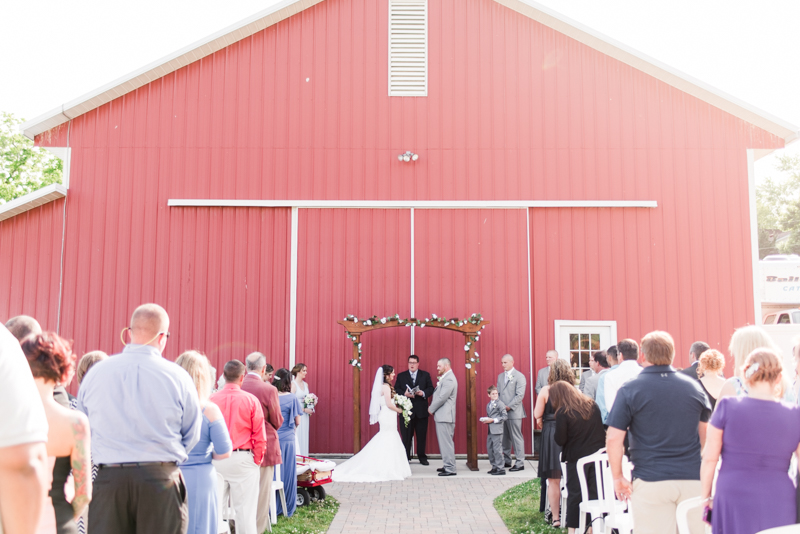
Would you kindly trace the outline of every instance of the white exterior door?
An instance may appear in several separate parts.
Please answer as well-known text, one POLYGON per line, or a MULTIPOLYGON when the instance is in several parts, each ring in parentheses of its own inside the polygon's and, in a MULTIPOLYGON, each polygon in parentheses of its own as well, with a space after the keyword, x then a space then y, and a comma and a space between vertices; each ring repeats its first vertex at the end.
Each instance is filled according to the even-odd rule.
POLYGON ((589 368, 589 357, 594 353, 617 343, 616 321, 555 321, 555 346, 560 358, 566 360, 570 365, 575 375, 576 384, 579 383, 582 373, 589 368))

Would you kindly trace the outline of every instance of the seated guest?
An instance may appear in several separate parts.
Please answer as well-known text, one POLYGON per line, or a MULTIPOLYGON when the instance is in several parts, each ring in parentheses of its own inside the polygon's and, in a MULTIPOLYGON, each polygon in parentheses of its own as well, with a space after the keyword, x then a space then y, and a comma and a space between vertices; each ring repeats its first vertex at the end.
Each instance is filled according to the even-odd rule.
POLYGON ((712 485, 718 460, 723 457, 716 483, 716 492, 708 507, 713 508, 712 529, 714 534, 749 534, 776 527, 792 524, 796 521, 795 487, 788 472, 793 452, 800 454, 800 419, 797 408, 777 401, 774 390, 780 385, 782 377, 782 360, 773 350, 756 348, 747 358, 740 373, 744 379, 748 394, 743 397, 720 398, 708 428, 701 470, 702 498, 711 498, 712 485))
MULTIPOLYGON (((582 499, 580 482, 578 476, 577 461, 596 452, 605 446, 605 433, 599 409, 596 403, 586 396, 581 394, 571 385, 562 381, 550 386, 549 395, 552 406, 555 411, 555 441, 562 449, 561 460, 567 464, 567 488, 568 492, 566 520, 569 534, 573 534, 580 525, 580 517, 579 506, 582 499)), ((594 464, 589 464, 585 468, 589 499, 597 499, 594 464)))
POLYGON ((725 362, 724 356, 718 351, 714 349, 708 349, 699 356, 696 372, 702 388, 709 399, 713 411, 718 398, 725 383, 725 379, 721 376, 724 370, 725 362))
POLYGON ((218 406, 209 400, 212 384, 208 361, 205 356, 196 351, 186 351, 178 357, 175 363, 185 369, 193 380, 196 387, 203 417, 199 442, 190 452, 187 460, 180 466, 186 483, 188 503, 188 534, 203 534, 215 532, 219 522, 218 513, 219 507, 217 489, 217 473, 211 459, 220 460, 231 457, 232 445, 222 413, 218 406))
POLYGON ((21 345, 29 364, 43 403, 49 426, 47 448, 48 455, 54 462, 52 473, 52 484, 48 495, 53 506, 44 508, 51 517, 44 518, 40 524, 40 532, 56 532, 60 534, 77 534, 76 520, 91 499, 92 493, 89 422, 83 413, 63 407, 53 399, 53 390, 58 383, 69 383, 73 375, 75 358, 69 343, 52 332, 25 337, 21 345), (65 487, 71 471, 74 479, 74 496, 71 503, 66 500, 65 487), (47 527, 55 523, 55 530, 47 527))
POLYGON ((283 513, 286 517, 290 517, 294 514, 296 507, 296 493, 297 489, 295 453, 295 430, 300 423, 303 410, 297 397, 292 394, 292 377, 288 369, 282 368, 275 373, 272 384, 278 389, 281 414, 284 420, 283 424, 278 430, 278 436, 281 450, 282 466, 281 474, 284 487, 287 510, 283 510, 281 502, 277 503, 278 513, 283 513))
POLYGON ((98 489, 89 512, 89 532, 131 534, 138 533, 181 534, 188 528, 188 506, 185 499, 186 489, 178 464, 184 462, 199 439, 202 419, 196 387, 184 369, 161 357, 169 338, 169 318, 166 311, 158 304, 143 304, 133 312, 127 331, 131 342, 118 354, 96 365, 85 376, 78 393, 78 409, 87 414, 93 431, 92 459, 99 467, 96 483, 98 489))
POLYGON ((260 467, 266 447, 263 412, 259 401, 255 396, 242 390, 241 386, 245 376, 245 366, 241 361, 231 360, 224 365, 225 386, 211 397, 211 401, 219 406, 224 417, 233 446, 233 455, 229 458, 214 461, 214 465, 230 487, 230 496, 236 516, 236 532, 240 534, 257 534, 257 510, 259 490, 260 467))

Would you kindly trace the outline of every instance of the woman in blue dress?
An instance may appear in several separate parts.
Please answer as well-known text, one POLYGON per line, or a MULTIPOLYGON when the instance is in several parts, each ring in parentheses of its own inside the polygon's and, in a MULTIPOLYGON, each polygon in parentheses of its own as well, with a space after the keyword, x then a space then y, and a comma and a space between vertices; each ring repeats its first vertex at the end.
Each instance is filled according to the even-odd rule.
POLYGON ((206 357, 196 351, 187 351, 179 356, 176 363, 185 369, 193 379, 198 392, 203 413, 200 440, 191 451, 188 458, 181 466, 181 471, 184 477, 187 490, 189 518, 187 534, 213 534, 217 532, 219 503, 217 492, 217 473, 212 463, 212 458, 216 460, 230 457, 232 450, 232 443, 221 411, 214 403, 209 401, 212 384, 210 366, 206 357))
POLYGON ((295 434, 303 413, 303 409, 297 397, 291 393, 291 375, 288 369, 282 368, 274 374, 273 385, 278 389, 280 407, 284 422, 278 431, 282 462, 281 471, 285 494, 287 511, 282 510, 281 502, 277 502, 277 513, 283 513, 286 517, 290 517, 294 514, 296 507, 297 483, 295 452, 295 434))

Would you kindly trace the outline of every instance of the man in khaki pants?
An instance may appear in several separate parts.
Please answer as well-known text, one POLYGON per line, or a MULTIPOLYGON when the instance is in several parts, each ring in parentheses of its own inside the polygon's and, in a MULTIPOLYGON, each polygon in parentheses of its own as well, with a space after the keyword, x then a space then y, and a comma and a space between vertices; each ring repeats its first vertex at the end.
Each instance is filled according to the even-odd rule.
MULTIPOLYGON (((620 388, 608 417, 607 449, 616 493, 620 500, 632 499, 634 525, 637 534, 671 534, 677 532, 676 517, 677 504, 685 500, 701 495, 700 476, 701 452, 711 411, 710 405, 698 382, 676 371, 671 365, 674 357, 674 343, 669 333, 656 331, 648 334, 641 341, 641 351, 645 360, 640 374, 620 388), (633 465, 633 483, 625 478, 622 471, 624 439, 630 432, 630 454, 633 465)), ((688 516, 691 534, 701 534, 705 531, 701 518, 701 508, 693 508, 688 516)))

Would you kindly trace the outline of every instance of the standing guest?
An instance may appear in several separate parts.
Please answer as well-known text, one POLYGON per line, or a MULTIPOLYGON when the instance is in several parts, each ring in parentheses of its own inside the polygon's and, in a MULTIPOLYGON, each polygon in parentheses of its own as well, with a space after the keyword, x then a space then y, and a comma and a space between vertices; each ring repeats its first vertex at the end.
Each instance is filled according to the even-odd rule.
POLYGON ((38 321, 32 317, 24 315, 20 315, 10 318, 5 324, 5 326, 17 340, 21 343, 24 338, 32 334, 42 334, 42 329, 38 321))
POLYGON ((266 448, 260 467, 258 504, 257 509, 257 532, 262 533, 270 527, 269 506, 272 493, 272 483, 274 475, 274 466, 282 463, 281 454, 277 431, 282 426, 284 421, 280 408, 280 404, 277 389, 270 384, 264 382, 263 377, 271 366, 266 363, 266 357, 262 353, 254 352, 246 357, 246 365, 248 372, 242 384, 242 390, 252 394, 260 401, 263 413, 266 442, 266 448))
POLYGON ((605 381, 608 373, 618 368, 619 366, 619 355, 616 345, 611 345, 606 351, 607 361, 609 365, 608 371, 604 372, 598 379, 597 387, 595 395, 595 400, 600 410, 604 425, 606 424, 608 413, 605 402, 605 381))
MULTIPOLYGON (((581 393, 585 393, 585 386, 587 381, 594 375, 594 371, 590 362, 588 370, 584 369, 581 373, 581 377, 579 382, 578 389, 581 393)), ((591 361, 591 354, 590 359, 591 361)))
POLYGON ((560 459, 561 447, 555 442, 555 426, 556 422, 555 411, 550 400, 550 388, 554 383, 565 382, 574 388, 574 376, 568 363, 562 359, 558 359, 551 364, 548 376, 548 385, 543 388, 538 396, 534 412, 534 416, 542 428, 540 453, 538 465, 538 475, 544 484, 545 479, 547 486, 546 491, 542 493, 542 498, 540 502, 540 511, 544 511, 544 500, 545 494, 550 506, 550 511, 552 515, 552 523, 554 527, 560 527, 560 483, 562 472, 560 459))
MULTIPOLYGON (((108 358, 108 355, 102 351, 91 351, 85 354, 79 360, 76 372, 76 376, 79 387, 89 369, 97 363, 108 358)), ((85 534, 88 521, 88 506, 77 520, 77 526, 79 534, 85 534)), ((92 483, 96 480, 98 468, 96 464, 92 463, 92 483)), ((77 409, 77 398, 73 397, 70 408, 77 409)))
POLYGON ((218 524, 219 497, 217 491, 217 473, 212 461, 231 457, 232 443, 220 408, 209 400, 213 383, 209 370, 210 366, 206 357, 198 352, 191 350, 185 352, 178 357, 175 363, 185 369, 194 382, 203 416, 201 427, 200 440, 190 452, 188 458, 180 467, 185 479, 188 498, 188 534, 204 534, 216 532, 218 524))
POLYGON ((725 379, 721 376, 724 370, 725 362, 724 356, 718 351, 714 349, 708 349, 701 354, 696 368, 699 382, 702 388, 709 400, 713 411, 725 383, 725 379))
POLYGON ((277 503, 277 512, 282 513, 287 517, 292 517, 296 508, 296 498, 297 490, 295 452, 296 438, 295 434, 297 426, 301 424, 302 407, 299 401, 291 392, 292 383, 291 374, 286 368, 276 370, 273 380, 273 385, 278 389, 280 410, 284 421, 278 432, 281 453, 282 463, 281 477, 283 482, 287 509, 283 511, 281 502, 277 503))
POLYGON ((236 518, 236 531, 240 534, 257 534, 257 516, 259 489, 260 469, 266 447, 266 438, 264 426, 264 417, 260 402, 255 396, 242 390, 241 386, 245 376, 245 365, 237 360, 231 360, 225 364, 223 372, 226 383, 223 389, 213 395, 210 400, 220 408, 225 420, 232 443, 233 453, 231 457, 220 460, 214 460, 214 465, 230 487, 230 494, 236 518))
POLYGON ((301 417, 301 422, 296 432, 297 446, 296 454, 306 456, 309 454, 309 433, 310 415, 314 413, 313 407, 305 407, 304 402, 305 397, 310 394, 308 385, 305 381, 308 372, 306 364, 298 363, 292 370, 294 388, 292 390, 299 402, 303 413, 301 417))
POLYGON ((505 405, 508 417, 503 424, 503 440, 504 466, 510 468, 510 471, 519 471, 524 470, 525 453, 524 448, 524 438, 522 432, 522 421, 526 416, 522 402, 525 394, 527 383, 525 376, 514 368, 514 359, 512 355, 507 354, 502 357, 501 362, 504 372, 498 375, 499 398, 505 405), (511 457, 512 444, 514 449, 515 463, 512 468, 511 457))
POLYGON ((84 414, 64 407, 57 403, 53 397, 53 390, 58 383, 70 381, 73 376, 75 357, 69 344, 53 332, 42 334, 33 334, 24 338, 21 346, 31 368, 46 414, 49 428, 48 432, 47 453, 54 463, 52 474, 52 483, 49 494, 51 507, 46 505, 49 517, 43 519, 40 525, 40 532, 64 534, 77 534, 76 520, 91 499, 92 493, 89 422, 84 414), (70 505, 66 498, 65 487, 71 471, 74 479, 74 496, 70 505))
POLYGON ((747 358, 741 371, 748 389, 748 396, 721 398, 708 429, 701 470, 702 498, 710 499, 716 467, 721 454, 722 462, 717 479, 713 503, 709 502, 708 507, 713 508, 712 527, 714 534, 749 534, 776 527, 792 524, 796 521, 795 486, 788 472, 793 452, 800 455, 800 421, 796 408, 776 401, 774 391, 781 384, 782 366, 781 359, 773 350, 756 348, 747 358))
MULTIPOLYGON (((567 503, 566 520, 569 534, 573 534, 580 525, 580 512, 579 508, 582 498, 580 482, 577 467, 578 460, 595 453, 605 446, 605 434, 599 409, 594 401, 576 391, 574 387, 562 381, 554 384, 550 387, 549 395, 556 419, 554 440, 562 449, 561 459, 567 464, 567 503)), ((597 499, 594 465, 589 463, 585 468, 588 491, 587 499, 597 499)))
POLYGON ((273 366, 267 362, 263 378, 263 381, 271 385, 274 374, 275 371, 273 366))
POLYGON ((737 329, 732 336, 729 346, 729 351, 734 360, 734 376, 727 380, 720 393, 718 399, 731 396, 740 397, 747 394, 744 378, 741 371, 748 355, 758 348, 765 348, 780 354, 780 350, 766 331, 759 326, 751 325, 737 329))
POLYGON ((594 400, 596 396, 598 383, 599 385, 600 376, 609 371, 609 365, 606 351, 600 350, 591 355, 589 359, 589 364, 592 369, 593 373, 591 377, 587 379, 583 390, 583 394, 594 400))
POLYGON ((51 474, 47 460, 48 420, 34 378, 18 341, 5 326, 0 325, 0 411, 3 415, 0 427, 0 525, 6 534, 28 534, 37 530, 43 504, 47 496, 51 474))
POLYGON ((437 371, 439 379, 433 394, 431 404, 428 409, 429 413, 434 415, 438 443, 442 457, 443 465, 439 470, 438 476, 456 476, 455 453, 453 440, 456 418, 456 404, 458 387, 457 380, 451 368, 451 360, 442 357, 437 363, 437 371))
POLYGON ((185 533, 188 526, 188 509, 185 483, 178 465, 186 461, 189 453, 199 440, 202 423, 202 417, 196 389, 189 375, 180 367, 162 357, 169 335, 169 318, 165 310, 157 304, 143 304, 133 312, 128 330, 131 342, 118 354, 93 367, 84 377, 78 396, 78 409, 88 415, 92 430, 92 459, 99 467, 95 485, 97 490, 89 514, 89 531, 95 533, 147 533, 172 534, 185 533))
POLYGON ((538 395, 541 391, 548 383, 548 379, 551 365, 559 358, 557 350, 548 350, 545 356, 546 362, 546 366, 538 371, 535 387, 536 394, 538 395))
POLYGON ((429 415, 428 410, 428 400, 434 392, 434 387, 429 373, 419 369, 419 357, 413 354, 408 357, 408 371, 404 371, 398 374, 394 387, 398 394, 402 394, 411 399, 412 403, 412 414, 407 427, 401 423, 400 432, 406 452, 407 460, 411 460, 412 439, 416 436, 416 446, 418 458, 421 465, 429 465, 426 453, 426 441, 429 415), (416 388, 420 389, 414 393, 410 392, 416 388))
POLYGON ((481 418, 482 422, 488 425, 487 438, 487 451, 492 469, 487 473, 491 475, 505 475, 504 460, 502 449, 503 423, 508 417, 505 404, 499 398, 497 387, 492 384, 487 390, 489 401, 487 405, 487 417, 481 418))
MULTIPOLYGON (((633 518, 637 534, 654 534, 677 533, 676 508, 683 501, 701 495, 700 475, 701 449, 705 440, 707 423, 711 412, 711 407, 698 382, 676 371, 671 365, 674 358, 674 343, 669 333, 656 331, 648 334, 641 340, 645 367, 638 376, 620 388, 608 419, 607 449, 616 495, 619 500, 632 499, 633 518), (630 458, 633 465, 633 484, 622 475, 622 460, 625 437, 630 432, 630 458)), ((704 532, 700 511, 698 507, 689 513, 689 525, 691 534, 700 534, 704 532)))
POLYGON ((617 344, 617 348, 621 357, 619 364, 617 368, 609 371, 606 375, 605 380, 604 394, 605 408, 609 414, 612 411, 616 396, 618 391, 624 384, 637 377, 642 370, 642 368, 637 361, 639 356, 639 347, 635 340, 629 339, 625 339, 617 344))
POLYGON ((710 348, 708 344, 702 341, 696 341, 691 345, 689 353, 689 361, 690 365, 686 368, 680 371, 682 373, 694 379, 699 379, 698 371, 699 357, 710 348))

